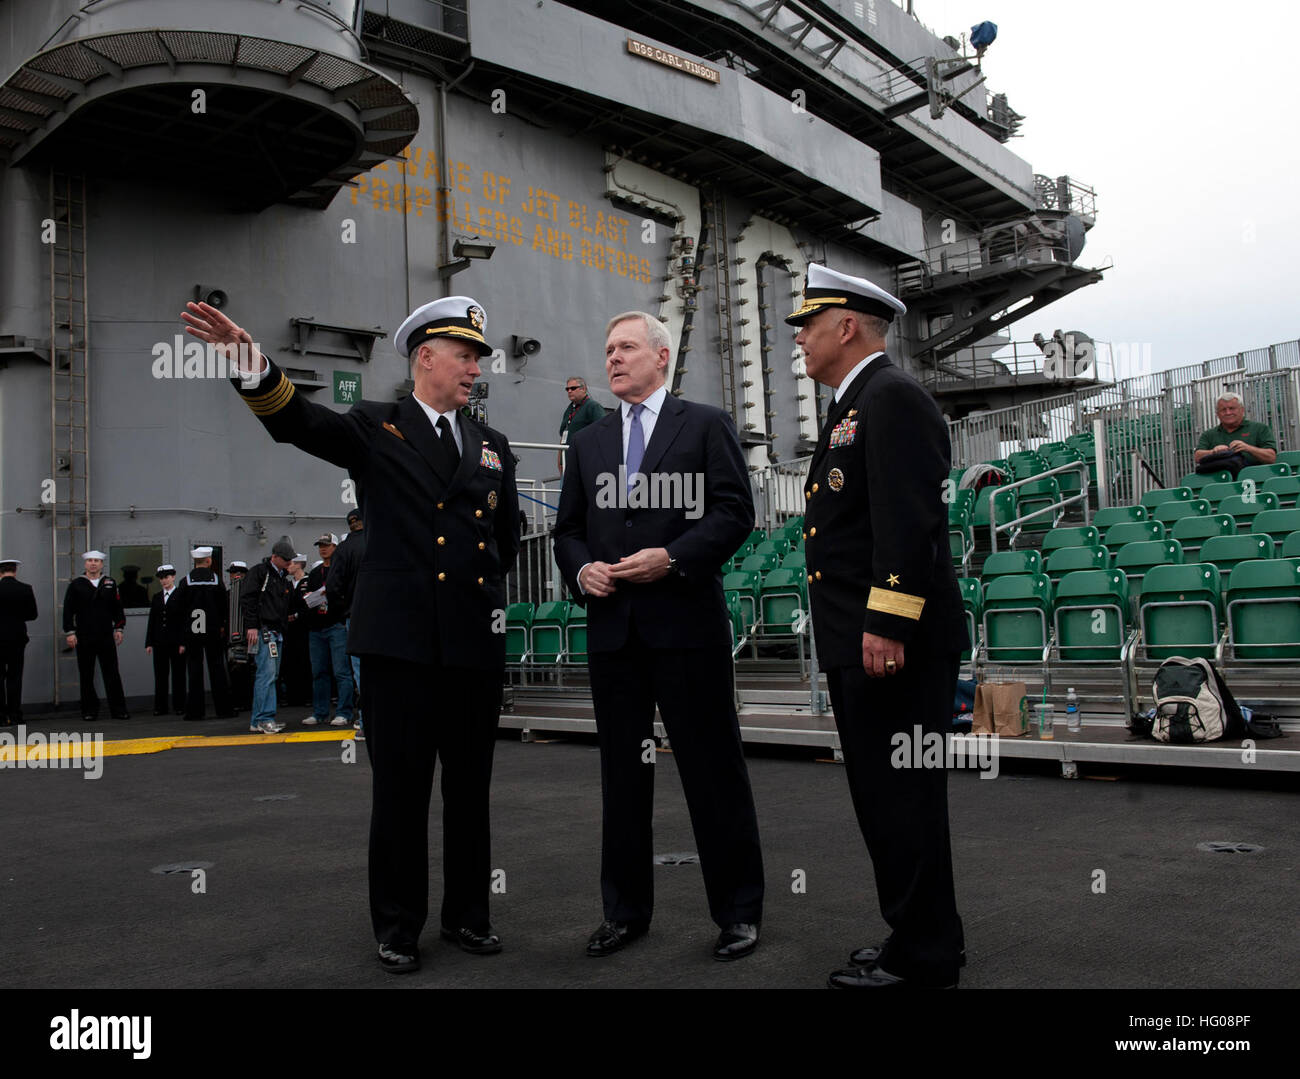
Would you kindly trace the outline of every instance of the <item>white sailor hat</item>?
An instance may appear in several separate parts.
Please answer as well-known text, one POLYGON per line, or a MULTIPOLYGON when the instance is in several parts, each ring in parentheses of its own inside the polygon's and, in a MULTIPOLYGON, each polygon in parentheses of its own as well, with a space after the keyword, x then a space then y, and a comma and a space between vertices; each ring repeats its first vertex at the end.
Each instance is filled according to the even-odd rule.
POLYGON ((307 563, 307 557, 300 553, 296 553, 291 561, 300 563, 305 566, 307 563))
POLYGON ((191 558, 195 559, 210 558, 214 552, 212 546, 200 546, 191 550, 190 554, 191 558))
POLYGON ((155 575, 160 577, 163 575, 169 574, 176 575, 176 570, 174 566, 170 564, 164 564, 157 567, 155 575))
POLYGON ((104 552, 97 550, 89 550, 91 551, 84 552, 82 556, 83 560, 94 559, 105 560, 107 557, 104 552))
POLYGON ((323 565, 323 560, 318 559, 310 565, 309 569, 312 570, 322 565, 323 565))
POLYGON ((248 568, 246 562, 242 560, 234 560, 229 563, 227 570, 234 569, 239 569, 247 571, 248 568))
POLYGON ((859 311, 892 321, 896 314, 906 314, 906 306, 898 299, 864 278, 855 277, 832 270, 820 264, 810 264, 806 276, 802 306, 784 320, 790 325, 799 325, 822 310, 833 307, 859 311))
POLYGON ((493 350, 483 337, 486 318, 484 309, 473 298, 466 296, 452 296, 430 302, 416 309, 401 324, 394 337, 395 347, 402 356, 409 357, 421 343, 435 337, 443 336, 467 340, 475 344, 481 355, 489 355, 493 350))
POLYGON ((21 564, 21 560, 15 559, 8 559, 0 558, 0 566, 17 566, 21 564))

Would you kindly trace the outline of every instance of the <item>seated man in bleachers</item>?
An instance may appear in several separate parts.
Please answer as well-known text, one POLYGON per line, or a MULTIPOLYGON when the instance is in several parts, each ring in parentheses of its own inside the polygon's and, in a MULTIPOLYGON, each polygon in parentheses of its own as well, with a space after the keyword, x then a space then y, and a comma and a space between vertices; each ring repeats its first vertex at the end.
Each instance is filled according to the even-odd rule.
POLYGON ((1216 408, 1219 424, 1201 434, 1194 457, 1198 467, 1205 458, 1219 455, 1237 453, 1242 455, 1241 466, 1274 463, 1277 455, 1276 442, 1270 428, 1265 424, 1245 419, 1244 405, 1240 395, 1226 391, 1217 399, 1216 408))

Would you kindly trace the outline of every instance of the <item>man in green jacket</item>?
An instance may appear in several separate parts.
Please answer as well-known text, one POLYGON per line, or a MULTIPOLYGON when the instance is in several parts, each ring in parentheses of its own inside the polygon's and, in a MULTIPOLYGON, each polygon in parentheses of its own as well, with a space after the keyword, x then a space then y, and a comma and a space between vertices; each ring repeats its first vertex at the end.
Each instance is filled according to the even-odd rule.
POLYGON ((1245 419, 1244 403, 1237 393, 1224 392, 1216 403, 1216 413, 1220 423, 1201 435, 1193 459, 1199 463, 1201 459, 1214 453, 1239 452, 1246 456, 1251 464, 1270 464, 1276 461, 1276 442, 1270 428, 1265 424, 1245 419))
MULTIPOLYGON (((577 432, 592 423, 604 418, 605 410, 588 395, 587 384, 582 377, 571 377, 566 380, 566 391, 569 396, 569 403, 565 410, 559 430, 560 441, 566 445, 572 445, 573 439, 577 432)), ((557 465, 562 476, 564 471, 564 454, 562 450, 557 456, 557 465)))

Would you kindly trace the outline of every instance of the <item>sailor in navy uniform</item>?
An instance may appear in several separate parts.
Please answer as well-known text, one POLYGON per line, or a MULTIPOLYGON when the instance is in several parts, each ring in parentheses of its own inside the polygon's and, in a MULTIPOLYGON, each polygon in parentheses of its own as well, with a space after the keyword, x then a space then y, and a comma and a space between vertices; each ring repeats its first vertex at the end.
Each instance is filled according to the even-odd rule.
POLYGON ((188 683, 186 721, 202 721, 205 715, 204 672, 205 659, 211 687, 214 709, 219 719, 235 717, 227 675, 225 658, 228 627, 228 594, 219 574, 212 566, 213 547, 200 545, 189 552, 195 566, 179 584, 179 612, 184 621, 182 628, 188 683))
POLYGON ((906 312, 903 303, 867 281, 814 265, 809 267, 803 305, 785 320, 796 326, 809 377, 837 389, 806 477, 804 530, 807 579, 816 649, 827 679, 855 810, 872 860, 882 916, 893 932, 879 948, 861 948, 850 956, 853 966, 830 975, 833 988, 955 985, 964 957, 963 928, 956 908, 951 861, 945 768, 896 768, 896 734, 949 734, 959 657, 969 642, 949 552, 944 488, 951 462, 946 424, 932 397, 884 354, 885 336, 893 316, 906 312))
POLYGON ((71 581, 65 594, 63 617, 63 629, 69 646, 75 647, 80 681, 80 702, 83 720, 94 721, 97 715, 99 703, 94 684, 94 667, 98 660, 111 715, 115 719, 129 719, 120 675, 116 650, 124 638, 125 616, 116 581, 102 573, 106 555, 97 549, 83 553, 85 574, 71 581))
POLYGON ((10 725, 22 722, 22 685, 25 650, 29 639, 26 624, 39 616, 32 586, 16 580, 20 559, 0 559, 0 723, 10 725))
POLYGON ((165 564, 157 567, 156 576, 162 588, 152 597, 146 630, 145 641, 146 652, 152 656, 155 691, 153 715, 167 715, 170 683, 171 705, 177 715, 182 715, 186 707, 186 660, 184 654, 185 621, 177 599, 176 572, 174 565, 165 564))
POLYGON ((275 441, 290 443, 349 472, 358 487, 368 538, 351 605, 347 652, 361 657, 362 706, 373 773, 370 861, 370 913, 383 969, 397 974, 419 967, 418 941, 428 913, 428 814, 435 760, 441 758, 444 832, 442 934, 468 951, 484 955, 502 949, 489 920, 490 857, 489 788, 505 665, 505 580, 519 549, 519 513, 512 455, 506 437, 463 414, 482 357, 492 352, 483 335, 486 313, 473 299, 459 295, 424 304, 405 320, 393 338, 398 352, 410 362, 415 391, 398 402, 361 401, 344 414, 306 400, 274 363, 258 353, 249 334, 212 306, 191 303, 183 317, 192 335, 234 353, 243 345, 235 387, 275 441))

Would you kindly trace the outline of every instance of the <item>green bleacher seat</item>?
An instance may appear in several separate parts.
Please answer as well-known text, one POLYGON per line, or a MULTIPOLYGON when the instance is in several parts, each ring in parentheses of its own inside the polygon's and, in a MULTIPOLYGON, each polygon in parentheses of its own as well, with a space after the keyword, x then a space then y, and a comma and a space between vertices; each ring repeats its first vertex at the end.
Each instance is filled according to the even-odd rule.
POLYGON ((755 546, 754 555, 774 554, 779 562, 791 548, 790 541, 783 536, 775 535, 755 546))
POLYGON ((758 600, 762 579, 762 572, 756 569, 735 571, 725 575, 723 579, 724 592, 735 594, 741 606, 746 626, 751 626, 757 621, 758 600))
MULTIPOLYGON (((978 578, 960 577, 957 582, 967 620, 967 625, 972 647, 977 643, 982 611, 982 594, 981 583, 978 578)), ((961 659, 964 663, 970 659, 972 651, 969 649, 962 653, 961 659)))
POLYGON ((570 606, 569 601, 548 601, 537 606, 530 630, 532 661, 538 663, 558 663, 565 650, 570 606))
POLYGON ((1256 489, 1253 499, 1248 500, 1242 496, 1235 496, 1223 499, 1216 512, 1232 516, 1236 523, 1236 531, 1241 534, 1249 534, 1254 531, 1251 526, 1255 517, 1264 510, 1273 510, 1281 508, 1278 496, 1271 492, 1256 489))
MULTIPOLYGON (((1023 517, 1037 511, 1046 509, 1060 503, 1062 496, 1056 477, 1047 477, 1026 484, 1016 490, 1017 498, 1017 517, 1023 517)), ((1021 532, 1032 533, 1041 533, 1049 531, 1062 514, 1062 510, 1058 509, 1053 512, 1044 512, 1030 520, 1023 522, 1021 526, 1021 532)))
POLYGON ((805 573, 783 568, 771 571, 763 580, 760 595, 761 620, 759 630, 761 637, 794 637, 797 615, 808 610, 805 573))
POLYGON ((1270 536, 1256 534, 1244 535, 1223 535, 1206 538, 1198 553, 1198 561, 1215 565, 1225 577, 1236 565, 1243 561, 1260 558, 1272 558, 1274 553, 1273 542, 1270 536))
POLYGON ((949 509, 950 517, 955 510, 965 510, 967 517, 973 510, 976 498, 974 489, 966 488, 955 490, 949 503, 949 509))
POLYGON ((1119 660, 1126 637, 1129 600, 1126 575, 1118 570, 1085 570, 1066 574, 1056 589, 1053 611, 1058 650, 1062 661, 1119 660))
POLYGON ((1002 551, 988 554, 981 571, 981 580, 985 588, 993 580, 1001 576, 1011 575, 1038 574, 1043 570, 1041 554, 1038 550, 1002 551))
POLYGON ((1104 534, 1108 528, 1119 523, 1146 521, 1150 519, 1149 511, 1144 507, 1139 505, 1110 507, 1097 510, 1092 516, 1091 524, 1104 534))
POLYGON ((1281 556, 1285 558, 1293 558, 1300 557, 1300 531, 1289 533, 1285 538, 1282 545, 1281 556))
POLYGON ((1179 486, 1188 488, 1198 495, 1207 486, 1217 483, 1228 482, 1233 479, 1231 472, 1227 470, 1221 470, 1211 473, 1200 474, 1194 472, 1183 476, 1179 482, 1179 486))
POLYGON ((1190 558, 1197 553, 1205 540, 1213 536, 1228 536, 1237 534, 1238 530, 1232 515, 1221 513, 1201 516, 1185 517, 1173 523, 1170 536, 1183 545, 1184 555, 1190 558))
POLYGON ((737 549, 733 554, 732 561, 738 566, 741 561, 752 553, 756 545, 753 541, 746 539, 737 549))
POLYGON ((1141 496, 1140 504, 1149 509, 1153 508, 1170 501, 1187 501, 1193 498, 1192 490, 1188 487, 1182 486, 1173 488, 1151 490, 1141 496))
POLYGON ((1278 451, 1276 458, 1276 463, 1285 464, 1292 468, 1293 473, 1300 473, 1300 450, 1278 451))
POLYGON ((1267 534, 1274 540, 1275 550, 1280 551, 1281 544, 1291 532, 1300 530, 1300 509, 1276 509, 1262 512, 1256 515, 1254 521, 1254 534, 1267 534))
POLYGON ((1232 482, 1208 484, 1200 489, 1196 495, 1210 502, 1212 508, 1217 512, 1219 504, 1223 499, 1241 495, 1245 485, 1237 480, 1232 482))
POLYGON ((981 638, 990 664, 1040 663, 1050 635, 1048 615, 1051 603, 1051 583, 1044 574, 1001 576, 990 583, 984 597, 981 638))
POLYGON ((1287 477, 1272 477, 1264 481, 1260 489, 1278 495, 1280 508, 1293 508, 1300 504, 1300 476, 1294 476, 1287 477))
POLYGON ((573 603, 570 608, 566 630, 566 642, 567 662, 585 664, 587 660, 587 614, 585 609, 573 603))
POLYGON ((1116 552, 1114 569, 1124 573, 1128 581, 1130 598, 1135 604, 1142 591, 1144 575, 1154 566, 1170 564, 1181 564, 1184 559, 1184 553, 1180 543, 1175 540, 1138 541, 1126 544, 1116 552))
POLYGON ((1208 562, 1154 567, 1146 574, 1139 609, 1139 620, 1143 640, 1151 657, 1163 659, 1174 655, 1214 658, 1222 614, 1220 575, 1216 567, 1208 562))
POLYGON ((1236 477, 1238 481, 1251 479, 1261 484, 1270 478, 1277 477, 1285 477, 1293 474, 1290 465, 1278 462, 1269 464, 1259 464, 1245 467, 1241 469, 1236 477))
POLYGON ((1300 659, 1300 563, 1285 559, 1265 559, 1241 562, 1231 573, 1226 591, 1227 613, 1235 655, 1243 659, 1300 659))
POLYGON ((1163 523, 1155 521, 1142 521, 1140 522, 1125 522, 1110 526, 1105 533, 1104 544, 1110 551, 1115 552, 1131 542, 1162 540, 1166 537, 1167 532, 1163 523))
POLYGON ((1091 546, 1101 546, 1101 536, 1097 527, 1093 525, 1086 526, 1071 526, 1054 528, 1043 537, 1041 545, 1042 553, 1046 556, 1055 550, 1066 547, 1091 546))
POLYGON ((751 532, 747 540, 755 546, 767 539, 767 530, 761 527, 755 527, 751 532))
POLYGON ((1154 519, 1168 525, 1185 517, 1202 516, 1209 515, 1211 511, 1208 501, 1202 498, 1196 498, 1188 500, 1167 501, 1156 505, 1154 513, 1154 519))
POLYGON ((985 487, 978 492, 972 516, 972 525, 977 532, 987 536, 990 525, 990 517, 996 507, 997 524, 1001 525, 1015 518, 1015 491, 1002 491, 996 487, 985 487))
POLYGON ((781 564, 781 568, 795 570, 801 573, 804 572, 806 565, 806 557, 804 552, 800 550, 792 550, 786 555, 781 564))
POLYGON ((726 598, 728 614, 731 625, 732 645, 732 652, 734 658, 747 636, 747 626, 740 606, 735 593, 727 593, 726 598))
POLYGON ((532 603, 514 603, 506 607, 506 662, 520 662, 528 655, 531 630, 535 609, 532 603))
POLYGON ((774 551, 770 550, 764 553, 754 553, 746 557, 741 563, 740 572, 757 572, 763 575, 773 569, 778 568, 781 556, 774 551))
POLYGON ((1110 556, 1107 548, 1087 546, 1058 548, 1050 553, 1045 565, 1045 571, 1054 585, 1068 572, 1090 569, 1108 569, 1110 565, 1110 556))

